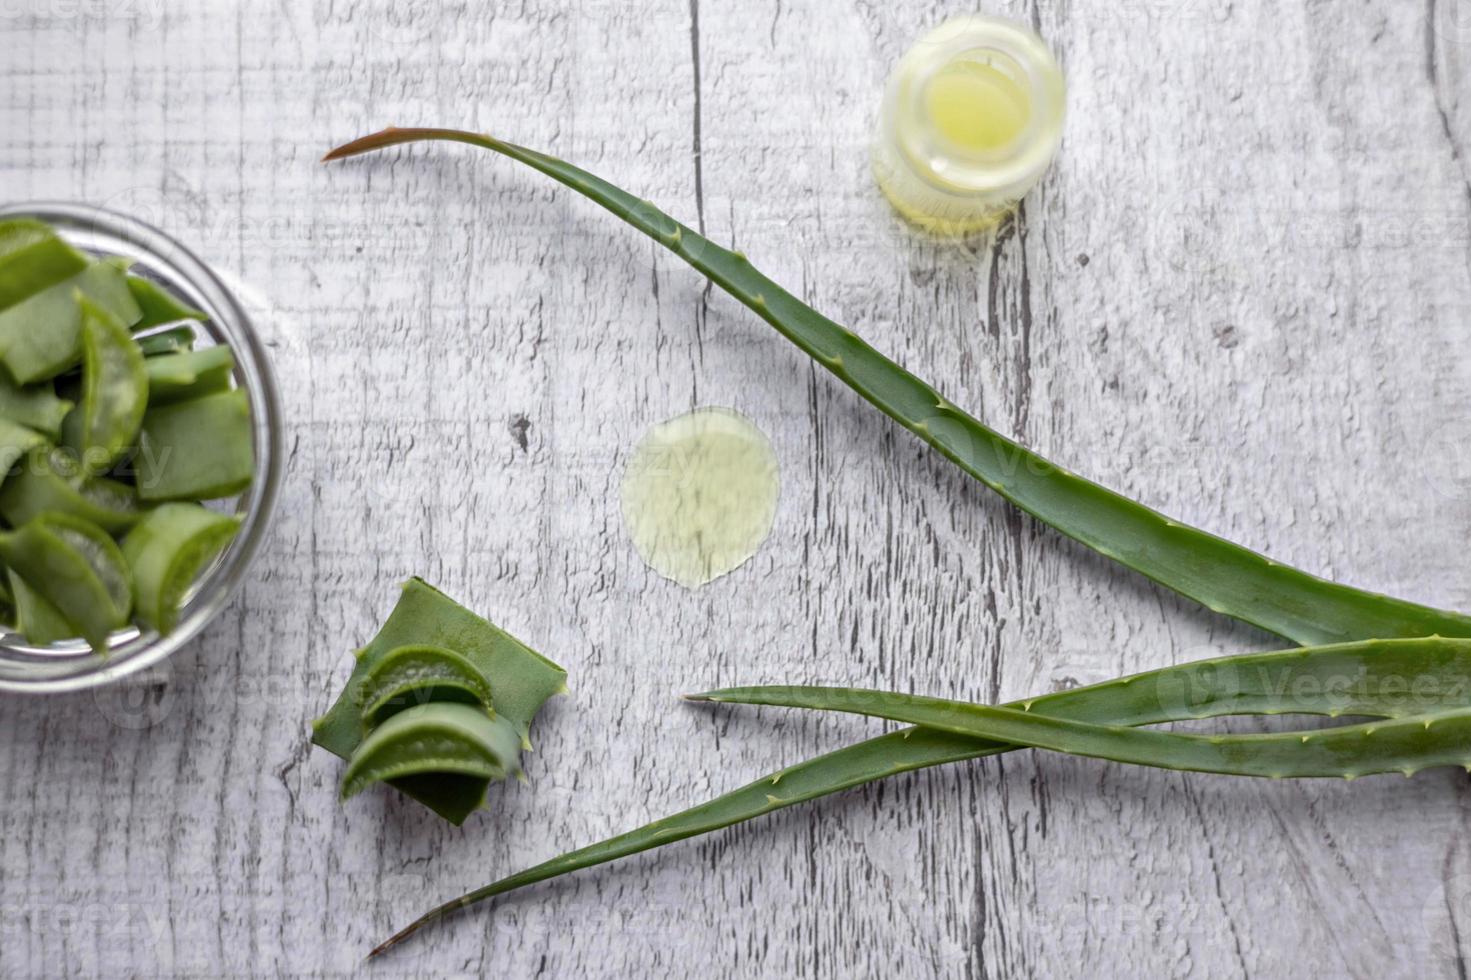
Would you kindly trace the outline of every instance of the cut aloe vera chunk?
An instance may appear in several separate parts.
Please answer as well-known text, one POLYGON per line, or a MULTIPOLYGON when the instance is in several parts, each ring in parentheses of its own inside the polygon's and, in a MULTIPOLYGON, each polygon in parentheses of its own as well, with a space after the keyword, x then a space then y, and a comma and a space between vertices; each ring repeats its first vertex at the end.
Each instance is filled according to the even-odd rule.
POLYGON ((185 594, 207 566, 232 541, 241 523, 237 517, 217 513, 193 503, 163 504, 148 514, 122 541, 122 552, 131 570, 135 593, 135 615, 140 622, 165 636, 176 626, 185 594))
POLYGON ((192 350, 196 337, 194 329, 190 326, 185 325, 161 331, 157 333, 135 338, 146 358, 177 353, 192 350))
POLYGON ((73 403, 57 396, 54 385, 50 381, 26 386, 18 385, 0 372, 0 418, 45 434, 54 439, 60 431, 63 420, 72 408, 73 403))
POLYGON ((80 363, 82 356, 82 312, 77 300, 78 293, 128 327, 136 322, 141 313, 126 285, 124 273, 112 262, 93 262, 76 275, 0 312, 0 359, 13 378, 23 384, 56 377, 80 363))
POLYGON ((84 298, 80 302, 83 315, 82 337, 83 355, 82 393, 80 402, 81 458, 84 469, 91 473, 103 472, 131 446, 138 434, 148 402, 148 377, 142 354, 125 325, 102 308, 84 298))
POLYGON ((238 494, 250 484, 254 468, 254 451, 248 398, 243 390, 237 389, 148 410, 144 417, 139 442, 140 451, 137 460, 137 485, 140 498, 145 501, 214 499, 238 494))
POLYGON ((364 676, 358 693, 362 701, 362 720, 367 729, 375 728, 394 714, 413 706, 434 702, 461 703, 477 706, 493 715, 490 684, 467 658, 447 648, 419 645, 396 648, 375 663, 364 676))
POLYGON ((15 628, 33 645, 43 646, 75 638, 79 632, 56 607, 33 589, 13 570, 7 570, 6 576, 13 603, 15 628))
POLYGON ((46 439, 42 434, 0 417, 0 480, 4 480, 18 461, 28 453, 46 445, 46 439))
MULTIPOLYGON (((354 760, 369 727, 364 724, 363 709, 371 699, 362 690, 379 665, 403 648, 431 646, 451 649, 470 663, 493 693, 496 719, 509 723, 524 747, 529 747, 529 727, 536 713, 550 696, 565 692, 566 671, 416 577, 405 584, 397 605, 374 639, 359 652, 351 678, 327 714, 313 722, 313 742, 344 759, 354 760)), ((452 776, 427 770, 391 779, 392 786, 458 825, 483 802, 487 777, 452 776)), ((411 708, 387 719, 376 733, 415 709, 411 708)), ((471 708, 448 704, 431 706, 471 708)))
POLYGON ((219 345, 194 351, 147 358, 145 364, 148 377, 149 406, 163 405, 229 390, 234 366, 233 354, 228 346, 219 345))
POLYGON ((13 306, 38 292, 65 280, 81 271, 87 264, 87 257, 65 242, 46 224, 30 219, 12 219, 0 222, 0 311, 13 306))
POLYGON ((52 605, 99 654, 106 651, 109 634, 127 623, 132 604, 131 576, 121 550, 105 531, 89 522, 67 515, 46 513, 8 533, 0 534, 0 558, 29 586, 52 605))
POLYGON ((16 630, 17 618, 14 595, 9 582, 9 573, 7 569, 0 568, 0 629, 16 630))
POLYGON ((203 312, 185 305, 165 289, 152 281, 138 276, 128 276, 126 281, 127 287, 141 311, 141 317, 133 328, 139 331, 184 320, 204 321, 208 318, 203 312))
POLYGON ((390 717, 363 740, 344 771, 341 794, 346 800, 373 784, 429 775, 441 781, 465 781, 478 806, 489 783, 519 771, 520 738, 514 725, 502 717, 491 717, 483 708, 457 703, 432 703, 409 708, 390 717))
POLYGON ((64 513, 86 520, 114 534, 123 532, 135 525, 144 514, 135 490, 125 484, 102 477, 88 477, 82 473, 78 462, 65 449, 43 448, 33 450, 24 457, 19 468, 0 488, 0 514, 12 527, 18 527, 45 513, 64 513))

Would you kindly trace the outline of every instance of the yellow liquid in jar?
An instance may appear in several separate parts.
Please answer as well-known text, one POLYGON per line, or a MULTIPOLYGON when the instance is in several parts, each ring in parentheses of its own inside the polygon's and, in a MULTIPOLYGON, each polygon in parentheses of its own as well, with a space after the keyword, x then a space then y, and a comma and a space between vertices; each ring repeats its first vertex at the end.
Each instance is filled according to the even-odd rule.
POLYGON ((945 141, 963 151, 994 153, 1015 142, 1025 130, 1031 115, 1031 101, 1026 89, 1008 74, 986 63, 973 61, 955 61, 939 71, 925 86, 923 103, 930 120, 945 141))
POLYGON ((886 84, 871 154, 874 177, 884 194, 903 217, 923 229, 942 235, 963 235, 992 228, 1005 220, 1025 194, 1040 180, 1059 147, 1065 110, 1065 83, 1056 59, 1036 32, 1023 23, 978 15, 960 15, 944 22, 916 41, 897 63, 886 84))
POLYGON ((689 588, 699 587, 736 569, 752 557, 771 532, 779 493, 779 466, 767 436, 738 413, 725 409, 704 407, 652 427, 637 446, 623 474, 622 513, 630 537, 641 558, 659 574, 689 588))

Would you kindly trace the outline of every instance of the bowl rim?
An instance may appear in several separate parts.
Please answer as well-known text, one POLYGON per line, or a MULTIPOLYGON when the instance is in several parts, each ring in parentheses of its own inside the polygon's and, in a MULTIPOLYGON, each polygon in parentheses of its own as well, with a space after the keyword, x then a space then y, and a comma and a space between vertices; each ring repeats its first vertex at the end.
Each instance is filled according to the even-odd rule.
POLYGON ((132 626, 116 634, 106 658, 92 654, 80 640, 44 647, 0 643, 0 651, 22 655, 6 664, 0 652, 0 692, 39 693, 72 692, 110 684, 160 664, 192 640, 231 603, 262 546, 275 511, 283 475, 280 395, 269 356, 255 325, 234 291, 198 256, 167 233, 133 216, 83 203, 55 201, 30 201, 0 205, 0 219, 27 217, 47 222, 66 240, 89 233, 110 242, 131 246, 128 251, 115 253, 153 269, 154 275, 182 282, 189 301, 210 315, 203 327, 218 342, 228 343, 236 353, 236 379, 249 398, 256 459, 255 478, 236 504, 242 522, 239 532, 191 591, 175 629, 166 636, 132 626), (38 673, 35 678, 24 677, 25 662, 35 662, 38 673))

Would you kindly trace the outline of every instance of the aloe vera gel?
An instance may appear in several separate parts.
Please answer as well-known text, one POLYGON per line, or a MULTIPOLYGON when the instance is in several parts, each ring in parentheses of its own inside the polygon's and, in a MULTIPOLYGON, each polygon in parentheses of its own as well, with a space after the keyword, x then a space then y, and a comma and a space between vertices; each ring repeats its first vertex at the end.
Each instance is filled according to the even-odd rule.
POLYGON ((105 654, 112 634, 132 624, 171 633, 193 584, 235 537, 241 519, 201 505, 201 501, 233 497, 250 485, 256 464, 248 394, 233 385, 234 354, 225 344, 194 351, 195 323, 208 319, 156 283, 133 274, 125 259, 84 255, 47 225, 30 219, 0 220, 0 523, 0 634, 11 629, 33 647, 82 638, 97 652, 105 654))
POLYGON ((641 440, 627 466, 622 485, 622 511, 629 535, 641 558, 658 573, 686 587, 696 588, 732 571, 752 557, 771 531, 779 492, 779 467, 768 438, 742 415, 724 408, 702 408, 654 426, 641 440))
POLYGON ((983 230, 1000 222, 1041 177, 1056 153, 1063 129, 1065 85, 1055 57, 1037 34, 1023 24, 977 15, 952 18, 921 38, 897 63, 885 90, 872 157, 876 181, 895 208, 908 220, 930 231, 957 235, 983 230))

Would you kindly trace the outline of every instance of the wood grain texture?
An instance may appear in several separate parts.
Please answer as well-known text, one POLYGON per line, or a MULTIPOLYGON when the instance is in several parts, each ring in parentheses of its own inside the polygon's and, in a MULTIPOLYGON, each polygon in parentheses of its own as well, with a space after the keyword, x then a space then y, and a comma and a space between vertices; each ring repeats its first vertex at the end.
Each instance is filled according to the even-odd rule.
MULTIPOLYGON (((243 595, 203 638, 143 685, 74 697, 0 700, 0 976, 344 975, 371 944, 433 902, 877 730, 862 719, 685 708, 674 693, 729 683, 839 682, 998 701, 1273 641, 1180 601, 1022 518, 928 452, 667 254, 546 181, 466 148, 404 153, 327 168, 314 161, 332 144, 393 122, 488 129, 583 164, 696 223, 972 409, 1079 472, 1304 568, 1454 608, 1471 608, 1464 542, 1471 519, 1471 73, 1471 18, 1463 0, 1272 3, 1248 0, 1001 3, 986 8, 1035 22, 1056 48, 1071 82, 1063 155, 1016 222, 989 241, 937 246, 900 227, 871 185, 865 147, 885 72, 914 35, 965 5, 914 0, 528 0, 522 3, 331 0, 313 2, 0 1, 0 199, 84 199, 157 222, 252 289, 286 397, 290 462, 278 523, 243 595), (305 740, 405 577, 419 573, 570 668, 573 692, 542 715, 529 784, 506 787, 460 831, 383 791, 338 805, 339 763, 305 740), (625 453, 647 426, 698 404, 736 407, 774 437, 785 481, 774 536, 750 564, 703 590, 689 593, 644 569, 622 531, 616 489, 625 453)), ((380 976, 1467 976, 1471 945, 1471 781, 1458 771, 1337 783, 1270 783, 1155 772, 1029 753, 899 778, 533 890, 427 934, 373 971, 380 976)))

